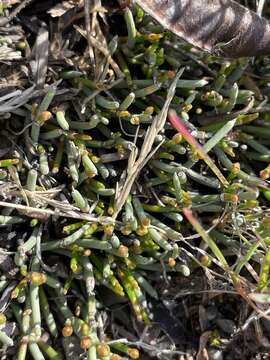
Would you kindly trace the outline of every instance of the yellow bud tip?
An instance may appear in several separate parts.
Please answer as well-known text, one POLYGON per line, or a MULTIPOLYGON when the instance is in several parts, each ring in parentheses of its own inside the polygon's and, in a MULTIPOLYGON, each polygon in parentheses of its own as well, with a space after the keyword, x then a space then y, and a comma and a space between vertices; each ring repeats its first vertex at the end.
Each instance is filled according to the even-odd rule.
POLYGON ((175 259, 171 258, 169 258, 168 261, 168 266, 171 268, 175 267, 176 263, 175 259))
POLYGON ((143 236, 147 234, 148 232, 148 228, 143 226, 139 226, 136 230, 136 232, 139 236, 143 236))
POLYGON ((260 171, 260 177, 265 180, 267 180, 269 177, 270 176, 269 171, 268 172, 265 168, 264 170, 260 171))
POLYGON ((128 248, 126 246, 122 245, 121 244, 117 250, 117 252, 118 256, 123 257, 127 257, 128 255, 128 248))
POLYGON ((139 125, 140 123, 139 117, 137 116, 132 116, 130 120, 130 123, 133 125, 139 125))
POLYGON ((144 111, 145 114, 152 115, 154 111, 154 107, 152 106, 148 106, 144 111))
POLYGON ((160 34, 152 33, 148 35, 148 40, 151 41, 157 41, 163 37, 163 34, 160 34))
POLYGON ((85 323, 83 323, 81 327, 81 332, 83 336, 88 336, 89 330, 89 326, 85 323))
POLYGON ((106 225, 102 228, 104 229, 104 233, 107 235, 111 236, 113 234, 114 228, 112 225, 106 225))
POLYGON ((46 282, 47 278, 46 274, 37 272, 32 272, 30 275, 29 279, 31 283, 31 284, 35 285, 39 285, 37 286, 44 284, 46 282))
POLYGON ((108 211, 107 209, 108 215, 112 216, 114 213, 114 208, 112 206, 108 207, 108 211))
POLYGON ((266 216, 263 220, 263 225, 264 225, 270 228, 270 216, 266 216))
POLYGON ((237 173, 240 169, 240 163, 236 162, 238 163, 235 163, 233 164, 231 169, 232 173, 237 173))
POLYGON ((112 354, 110 358, 110 360, 122 360, 122 358, 117 354, 112 354))
POLYGON ((83 256, 87 256, 87 257, 91 255, 91 250, 89 249, 85 249, 83 252, 83 256))
POLYGON ((39 121, 41 124, 42 125, 52 117, 52 116, 51 112, 47 111, 43 111, 40 115, 39 117, 39 121))
POLYGON ((148 227, 150 224, 150 219, 146 217, 145 216, 142 220, 142 224, 144 227, 148 227))
POLYGON ((0 325, 4 325, 6 322, 6 316, 2 313, 0 313, 0 325))
POLYGON ((70 337, 72 335, 73 331, 73 329, 71 325, 65 325, 63 329, 62 330, 62 335, 65 337, 70 337))
POLYGON ((102 358, 108 356, 110 352, 110 347, 106 344, 102 343, 102 344, 97 345, 97 352, 98 356, 102 358))
POLYGON ((138 350, 134 348, 130 348, 129 350, 128 348, 128 354, 131 358, 135 360, 139 358, 140 355, 138 350))
POLYGON ((233 203, 237 203, 239 199, 238 195, 234 194, 231 195, 231 200, 233 203))
POLYGON ((91 159, 94 164, 98 163, 100 160, 97 156, 91 156, 91 159))
POLYGON ((200 257, 200 261, 203 266, 208 267, 211 265, 211 259, 206 255, 204 255, 200 257))
POLYGON ((172 141, 174 144, 178 144, 182 141, 183 137, 181 134, 182 133, 177 133, 173 136, 172 141))
POLYGON ((183 106, 183 110, 186 112, 188 112, 192 109, 192 105, 191 104, 187 104, 183 106))
POLYGON ((83 336, 80 341, 80 347, 85 350, 87 350, 91 345, 91 341, 89 337, 87 336, 83 336))
POLYGON ((23 41, 19 41, 21 42, 16 43, 16 48, 19 50, 24 50, 26 47, 26 43, 23 41))

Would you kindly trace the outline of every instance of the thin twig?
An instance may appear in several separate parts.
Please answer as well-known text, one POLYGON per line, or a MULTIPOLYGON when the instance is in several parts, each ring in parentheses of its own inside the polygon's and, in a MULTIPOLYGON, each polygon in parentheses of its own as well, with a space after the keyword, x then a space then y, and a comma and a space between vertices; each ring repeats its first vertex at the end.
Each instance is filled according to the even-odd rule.
POLYGON ((87 214, 82 213, 78 211, 77 212, 73 211, 61 212, 57 210, 53 210, 45 209, 38 208, 24 205, 11 203, 2 201, 0 201, 0 207, 15 208, 13 209, 21 210, 27 213, 27 212, 30 213, 35 212, 41 214, 45 214, 49 216, 55 216, 72 218, 77 219, 84 220, 96 223, 105 224, 113 224, 117 222, 111 217, 101 216, 97 217, 87 214))

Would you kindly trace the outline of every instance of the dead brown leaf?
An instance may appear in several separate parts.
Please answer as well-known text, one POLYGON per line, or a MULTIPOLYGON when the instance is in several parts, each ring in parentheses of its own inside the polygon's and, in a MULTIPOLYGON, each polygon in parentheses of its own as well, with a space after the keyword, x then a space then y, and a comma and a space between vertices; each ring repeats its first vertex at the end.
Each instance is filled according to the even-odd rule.
POLYGON ((210 52, 216 55, 232 58, 245 57, 250 57, 258 55, 265 55, 270 53, 270 25, 266 20, 247 8, 232 0, 206 0, 202 1, 194 0, 136 0, 135 2, 154 18, 163 26, 178 36, 195 46, 210 52))

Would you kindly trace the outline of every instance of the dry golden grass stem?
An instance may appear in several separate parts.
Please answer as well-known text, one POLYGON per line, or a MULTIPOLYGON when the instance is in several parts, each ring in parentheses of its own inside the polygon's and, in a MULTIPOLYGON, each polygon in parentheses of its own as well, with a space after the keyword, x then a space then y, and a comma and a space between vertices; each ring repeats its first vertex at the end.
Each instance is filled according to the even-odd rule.
POLYGON ((133 185, 137 177, 142 169, 155 152, 157 149, 152 150, 153 145, 156 137, 161 131, 164 127, 166 121, 169 108, 172 99, 174 95, 177 82, 184 70, 183 67, 177 74, 168 91, 167 97, 163 107, 159 114, 155 117, 151 125, 147 130, 144 139, 140 153, 136 146, 131 150, 128 162, 126 173, 126 177, 122 185, 119 182, 117 189, 115 197, 114 210, 115 211, 113 217, 115 220, 124 205, 127 198, 131 191, 133 185))
MULTIPOLYGON (((93 47, 97 49, 98 51, 102 53, 109 63, 113 69, 117 76, 117 77, 121 78, 124 76, 123 75, 119 67, 115 61, 112 58, 107 48, 104 47, 102 43, 101 43, 91 35, 89 35, 89 38, 93 47)), ((74 25, 74 27, 83 37, 87 39, 87 35, 85 30, 82 29, 78 26, 74 25)))
POLYGON ((49 217, 50 216, 56 216, 76 219, 83 220, 96 223, 105 224, 114 224, 117 222, 112 217, 100 216, 95 217, 95 216, 88 214, 82 213, 79 211, 60 211, 57 209, 53 210, 49 209, 45 209, 29 206, 2 201, 0 201, 0 207, 18 209, 16 210, 21 210, 27 217, 28 213, 31 218, 33 213, 34 213, 42 215, 49 217))

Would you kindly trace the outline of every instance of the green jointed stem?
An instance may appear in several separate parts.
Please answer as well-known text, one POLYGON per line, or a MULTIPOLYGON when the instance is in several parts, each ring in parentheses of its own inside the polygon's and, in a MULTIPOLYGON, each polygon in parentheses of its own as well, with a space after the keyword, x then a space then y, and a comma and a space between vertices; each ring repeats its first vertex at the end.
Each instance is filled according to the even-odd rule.
POLYGON ((54 317, 50 309, 46 294, 43 287, 40 287, 39 292, 40 299, 41 311, 43 318, 44 319, 51 334, 54 338, 56 338, 58 334, 57 327, 54 317))
POLYGON ((0 330, 0 343, 2 343, 4 345, 9 346, 13 346, 14 344, 13 340, 7 335, 4 331, 0 330))
MULTIPOLYGON (((32 313, 32 320, 34 328, 34 331, 37 336, 41 336, 41 313, 40 308, 39 289, 39 285, 30 284, 29 286, 30 298, 32 313)), ((37 257, 34 257, 32 264, 31 270, 34 271, 39 271, 40 266, 39 261, 37 257)))
POLYGON ((270 250, 268 250, 262 262, 259 276, 258 285, 258 289, 261 290, 265 289, 266 287, 269 283, 269 278, 270 260, 270 250))
POLYGON ((42 353, 37 343, 31 342, 33 343, 29 343, 29 349, 32 356, 34 360, 45 360, 45 358, 42 353))

